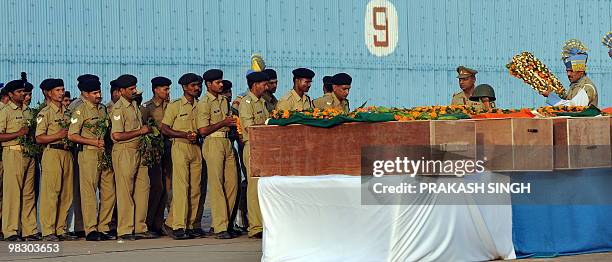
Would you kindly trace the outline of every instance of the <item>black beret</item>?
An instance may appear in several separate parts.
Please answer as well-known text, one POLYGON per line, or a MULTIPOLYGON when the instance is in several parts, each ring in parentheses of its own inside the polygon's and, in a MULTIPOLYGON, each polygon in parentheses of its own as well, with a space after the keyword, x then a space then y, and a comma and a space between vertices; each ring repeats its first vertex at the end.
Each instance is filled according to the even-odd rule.
POLYGON ((21 80, 14 80, 9 82, 4 86, 3 91, 4 89, 6 93, 10 92, 14 92, 16 90, 21 89, 25 89, 24 82, 21 80))
POLYGON ((91 74, 86 74, 79 76, 77 79, 78 82, 80 82, 84 81, 88 79, 94 79, 99 81, 99 77, 95 75, 91 74))
POLYGON ((332 78, 332 84, 335 85, 351 85, 352 81, 352 80, 351 76, 345 73, 341 73, 334 75, 332 78))
POLYGON ((52 89, 57 87, 64 86, 64 83, 62 79, 57 79, 49 78, 51 79, 46 79, 42 81, 39 88, 45 91, 52 90, 52 89))
POLYGON ((210 69, 203 74, 203 79, 206 81, 211 81, 218 80, 223 78, 223 73, 221 70, 217 69, 210 69))
POLYGON ((137 84, 137 79, 135 76, 128 74, 127 74, 119 76, 115 81, 116 81, 117 88, 122 89, 120 88, 125 88, 129 87, 134 86, 137 84))
POLYGON ((86 92, 90 92, 97 91, 101 89, 101 83, 97 80, 93 78, 89 79, 87 79, 83 81, 79 82, 78 87, 80 91, 86 92))
POLYGON ((111 82, 110 80, 110 88, 111 92, 113 92, 117 90, 118 88, 116 82, 116 80, 112 80, 111 82))
POLYGON ((266 81, 270 80, 269 75, 263 72, 252 72, 246 76, 249 87, 251 83, 254 83, 266 81))
POLYGON ((183 75, 182 75, 178 82, 179 84, 183 85, 187 85, 191 83, 196 82, 200 83, 203 82, 203 78, 198 75, 194 73, 187 73, 183 75))
POLYGON ((312 70, 305 68, 298 68, 292 71, 294 78, 305 78, 312 79, 315 75, 315 74, 312 70))
POLYGON ((30 83, 29 82, 25 82, 24 85, 26 93, 27 92, 31 92, 34 88, 34 86, 30 83))
POLYGON ((323 82, 323 84, 327 85, 331 85, 332 83, 332 76, 324 76, 322 80, 323 82))
POLYGON ((228 80, 223 80, 222 83, 223 84, 223 88, 224 90, 227 89, 231 89, 233 86, 232 82, 228 80))
POLYGON ((270 80, 275 79, 277 79, 277 74, 275 70, 271 69, 264 69, 266 70, 262 71, 268 75, 270 80))
POLYGON ((172 83, 173 82, 169 79, 165 77, 164 77, 159 76, 152 79, 151 78, 152 87, 165 86, 170 86, 172 83))

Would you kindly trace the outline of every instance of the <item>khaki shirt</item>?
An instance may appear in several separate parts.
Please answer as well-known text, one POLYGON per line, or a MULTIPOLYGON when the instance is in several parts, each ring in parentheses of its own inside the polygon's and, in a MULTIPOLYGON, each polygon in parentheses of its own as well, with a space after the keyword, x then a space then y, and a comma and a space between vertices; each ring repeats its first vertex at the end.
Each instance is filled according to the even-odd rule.
POLYGON ((154 120, 158 127, 160 127, 164 116, 164 113, 167 107, 168 103, 168 101, 163 101, 160 103, 154 101, 156 100, 152 99, 142 105, 140 109, 142 114, 142 119, 143 123, 147 124, 150 117, 154 120))
POLYGON ((478 110, 483 108, 482 102, 472 101, 467 97, 463 91, 458 91, 460 92, 455 93, 452 98, 451 105, 464 105, 472 107, 474 107, 478 110))
POLYGON ((271 93, 266 91, 262 96, 262 99, 264 99, 266 108, 270 114, 275 109, 278 103, 278 99, 271 93))
POLYGON ((106 105, 107 114, 110 115, 112 113, 112 109, 114 105, 114 102, 113 101, 109 101, 106 105))
POLYGON ((571 83, 570 88, 566 94, 562 98, 566 100, 570 100, 574 98, 578 94, 580 90, 584 89, 587 94, 589 101, 588 106, 598 106, 598 94, 595 86, 588 76, 584 76, 575 83, 571 83))
POLYGON ((255 125, 261 125, 265 124, 265 121, 269 118, 269 114, 265 107, 264 101, 262 98, 258 98, 252 93, 248 91, 248 95, 244 97, 240 105, 239 113, 240 121, 240 126, 242 130, 243 138, 245 142, 249 140, 248 131, 248 127, 255 125))
MULTIPOLYGON (((59 107, 53 103, 48 103, 38 114, 36 118, 37 123, 36 128, 35 136, 44 135, 52 135, 60 132, 63 128, 67 128, 67 126, 62 127, 62 125, 67 125, 69 120, 66 114, 66 110, 63 106, 59 107)), ((59 140, 48 144, 59 144, 63 141, 59 140)))
POLYGON ((69 104, 69 106, 67 107, 70 112, 72 112, 86 100, 87 99, 84 99, 82 95, 80 96, 69 104))
MULTIPOLYGON (((211 92, 206 92, 205 96, 200 101, 197 106, 197 113, 196 126, 199 128, 207 127, 207 126, 218 123, 224 120, 228 115, 228 103, 227 98, 221 95, 215 97, 211 92)), ((229 127, 223 127, 216 131, 229 131, 229 127)))
MULTIPOLYGON (((182 98, 176 99, 169 103, 165 111, 162 123, 168 126, 176 131, 185 132, 196 132, 196 120, 198 99, 194 99, 194 103, 190 104, 188 100, 184 96, 180 97, 182 98)), ((175 142, 178 138, 174 138, 175 142)), ((185 139, 181 139, 182 141, 186 141, 185 139)))
MULTIPOLYGON (((111 115, 111 133, 126 132, 137 130, 143 126, 142 121, 141 113, 137 106, 135 101, 129 102, 122 96, 113 107, 111 115)), ((139 137, 135 137, 131 139, 124 141, 113 141, 117 144, 129 143, 138 141, 139 137)))
POLYGON ((293 88, 291 91, 281 98, 278 102, 276 109, 284 111, 285 110, 293 111, 298 110, 308 110, 312 109, 312 105, 311 100, 309 96, 305 94, 301 97, 300 97, 293 88))
MULTIPOLYGON (((19 107, 10 100, 9 103, 0 110, 0 133, 14 133, 18 131, 27 124, 27 122, 31 117, 29 109, 23 107, 19 107)), ((2 146, 10 146, 19 144, 18 137, 14 139, 9 141, 1 142, 2 146)))
MULTIPOLYGON (((72 115, 70 120, 70 124, 68 132, 70 134, 77 134, 85 138, 96 139, 102 139, 102 137, 99 137, 94 133, 97 122, 103 119, 107 118, 107 114, 106 107, 101 104, 95 105, 87 100, 83 100, 84 102, 79 105, 72 111, 72 115), (95 127, 89 128, 83 127, 86 124, 94 126, 95 127)), ((107 126, 108 124, 108 118, 107 120, 107 126)))
POLYGON ((334 93, 328 93, 314 100, 313 103, 314 107, 323 110, 331 108, 339 110, 341 110, 345 113, 349 113, 350 111, 349 104, 348 100, 346 100, 340 101, 336 96, 334 93))

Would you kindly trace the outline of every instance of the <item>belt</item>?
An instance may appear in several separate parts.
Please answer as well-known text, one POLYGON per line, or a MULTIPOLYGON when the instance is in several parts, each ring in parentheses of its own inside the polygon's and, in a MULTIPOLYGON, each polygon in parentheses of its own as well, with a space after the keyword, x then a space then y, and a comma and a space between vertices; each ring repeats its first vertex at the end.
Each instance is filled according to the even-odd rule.
POLYGON ((208 137, 223 138, 228 138, 229 136, 228 132, 226 131, 217 131, 213 133, 212 133, 207 136, 208 139, 208 137))
POLYGON ((93 150, 100 151, 105 149, 103 148, 98 148, 97 146, 87 145, 83 145, 83 149, 86 150, 93 150))
POLYGON ((187 144, 196 144, 191 142, 187 139, 181 138, 174 138, 173 141, 174 142, 182 143, 187 144))
POLYGON ((23 150, 23 147, 20 145, 12 145, 10 146, 6 146, 4 147, 10 150, 21 151, 23 150))
POLYGON ((51 144, 46 147, 48 148, 62 150, 66 151, 70 151, 70 147, 69 149, 65 144, 51 144))
POLYGON ((138 149, 139 147, 139 142, 137 141, 133 142, 121 143, 117 143, 113 144, 113 150, 118 149, 138 149))

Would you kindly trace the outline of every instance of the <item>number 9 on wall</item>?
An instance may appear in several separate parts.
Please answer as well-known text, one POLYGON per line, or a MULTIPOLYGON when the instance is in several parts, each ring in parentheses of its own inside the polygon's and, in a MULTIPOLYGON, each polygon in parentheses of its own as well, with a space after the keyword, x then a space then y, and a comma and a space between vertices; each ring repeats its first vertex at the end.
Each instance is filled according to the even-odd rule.
POLYGON ((397 12, 394 5, 389 0, 371 0, 366 7, 365 20, 365 43, 370 53, 376 56, 386 56, 392 54, 397 46, 398 38, 398 19, 397 12))

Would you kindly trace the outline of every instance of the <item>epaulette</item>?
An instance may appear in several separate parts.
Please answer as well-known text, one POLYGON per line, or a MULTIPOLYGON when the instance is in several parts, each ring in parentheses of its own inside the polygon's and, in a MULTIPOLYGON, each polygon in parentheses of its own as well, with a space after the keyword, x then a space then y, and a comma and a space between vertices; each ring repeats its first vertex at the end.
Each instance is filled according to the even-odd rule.
POLYGON ((292 93, 290 92, 288 92, 288 93, 284 95, 284 96, 279 99, 280 100, 287 100, 291 97, 292 93))
POLYGON ((181 98, 178 98, 173 100, 169 103, 174 103, 178 101, 181 101, 181 98))

